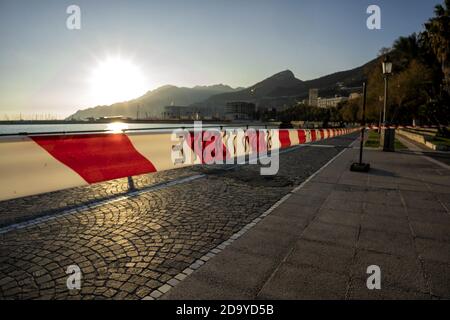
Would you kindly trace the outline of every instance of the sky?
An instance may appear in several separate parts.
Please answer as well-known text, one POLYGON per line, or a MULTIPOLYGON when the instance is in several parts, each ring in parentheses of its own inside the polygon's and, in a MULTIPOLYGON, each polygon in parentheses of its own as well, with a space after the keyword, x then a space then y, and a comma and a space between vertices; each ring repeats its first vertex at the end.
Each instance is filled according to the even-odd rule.
MULTIPOLYGON (((98 83, 93 84, 92 75, 101 63, 110 59, 129 62, 139 73, 139 83, 128 82, 128 86, 144 93, 166 84, 181 86, 209 85, 221 83, 236 87, 246 87, 282 70, 290 69, 301 81, 360 66, 376 57, 381 47, 390 47, 396 38, 421 31, 426 20, 433 15, 433 8, 440 0, 177 0, 69 0, 0 0, 0 121, 6 115, 49 113, 63 117, 79 109, 112 102, 118 95, 98 95, 98 83), (81 30, 70 30, 66 27, 67 7, 76 4, 81 10, 81 30), (369 30, 365 23, 369 16, 366 12, 368 5, 378 5, 381 10, 381 30, 369 30)), ((130 92, 138 96, 142 93, 130 92)))

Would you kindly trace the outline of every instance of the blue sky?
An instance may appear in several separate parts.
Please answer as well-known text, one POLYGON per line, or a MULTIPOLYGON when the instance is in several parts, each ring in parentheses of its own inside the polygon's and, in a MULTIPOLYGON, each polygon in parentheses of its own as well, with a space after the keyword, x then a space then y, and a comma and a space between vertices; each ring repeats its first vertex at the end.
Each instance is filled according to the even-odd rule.
POLYGON ((146 79, 145 87, 150 90, 165 84, 188 86, 222 83, 234 86, 248 86, 279 71, 290 69, 303 81, 334 72, 359 66, 375 57, 381 47, 390 46, 397 37, 422 30, 423 23, 432 16, 434 6, 440 0, 339 0, 298 0, 294 1, 272 0, 170 0, 158 1, 70 0, 42 0, 38 1, 0 0, 0 120, 3 114, 51 113, 67 115, 82 107, 89 107, 101 102, 91 96, 86 79, 98 61, 109 55, 120 55, 129 59, 140 68, 146 79), (382 30, 368 30, 366 26, 366 8, 373 3, 381 7, 382 30), (66 9, 71 3, 81 7, 81 30, 67 30, 66 25, 66 9))

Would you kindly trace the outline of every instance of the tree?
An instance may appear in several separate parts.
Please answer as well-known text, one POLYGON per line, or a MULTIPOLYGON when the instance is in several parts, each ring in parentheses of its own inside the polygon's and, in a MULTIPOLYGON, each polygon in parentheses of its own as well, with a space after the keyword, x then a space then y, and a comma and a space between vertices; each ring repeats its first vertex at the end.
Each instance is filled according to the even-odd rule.
POLYGON ((392 104, 390 115, 391 122, 402 123, 410 123, 419 117, 419 108, 423 105, 425 105, 430 98, 427 89, 432 78, 430 69, 422 63, 417 60, 413 60, 409 64, 407 68, 393 77, 390 82, 390 97, 392 104))
POLYGON ((331 112, 329 109, 321 108, 300 104, 291 107, 281 112, 277 115, 277 119, 285 123, 293 121, 321 121, 326 127, 331 118, 331 112))
POLYGON ((435 8, 435 17, 431 18, 425 25, 425 31, 423 35, 424 43, 427 44, 434 53, 441 66, 444 77, 443 83, 445 91, 450 92, 450 0, 445 0, 444 5, 437 5, 435 8))
POLYGON ((400 37, 394 42, 393 47, 391 53, 391 57, 395 64, 395 68, 398 70, 402 70, 406 68, 412 60, 418 59, 421 54, 421 49, 417 35, 414 33, 409 36, 405 37, 400 37))
POLYGON ((360 118, 360 113, 361 99, 359 98, 357 99, 347 100, 339 106, 339 110, 343 121, 348 123, 352 123, 359 122, 360 118))

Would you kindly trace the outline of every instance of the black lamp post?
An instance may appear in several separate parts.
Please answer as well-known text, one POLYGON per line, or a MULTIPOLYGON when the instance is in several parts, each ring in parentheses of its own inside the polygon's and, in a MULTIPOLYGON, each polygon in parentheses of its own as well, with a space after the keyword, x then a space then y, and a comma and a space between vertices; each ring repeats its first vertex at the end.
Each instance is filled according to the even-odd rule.
POLYGON ((379 96, 379 115, 378 130, 378 134, 381 134, 382 121, 383 109, 382 103, 384 102, 384 98, 381 96, 379 96))
POLYGON ((366 128, 365 114, 366 104, 366 96, 367 96, 366 92, 367 92, 366 84, 364 81, 363 86, 363 99, 361 129, 359 157, 359 162, 353 163, 350 168, 351 171, 362 172, 368 172, 370 169, 370 164, 362 162, 363 157, 364 139, 364 135, 366 128))
POLYGON ((384 95, 383 119, 383 121, 380 140, 380 144, 384 151, 395 151, 394 140, 395 142, 395 129, 387 128, 387 123, 386 118, 388 98, 388 79, 392 71, 392 63, 390 60, 388 55, 386 55, 384 60, 382 63, 382 70, 384 77, 385 82, 384 95))
POLYGON ((390 60, 388 55, 386 55, 384 60, 382 63, 382 69, 385 81, 384 95, 384 99, 383 118, 383 126, 387 125, 386 124, 386 113, 388 94, 388 78, 389 76, 392 72, 392 63, 390 60))

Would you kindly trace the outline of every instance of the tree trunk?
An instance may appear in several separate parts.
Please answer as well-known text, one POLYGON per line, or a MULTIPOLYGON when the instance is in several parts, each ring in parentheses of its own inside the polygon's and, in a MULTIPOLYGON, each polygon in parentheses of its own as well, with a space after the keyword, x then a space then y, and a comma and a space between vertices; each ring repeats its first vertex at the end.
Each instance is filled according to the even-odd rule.
POLYGON ((443 86, 444 90, 448 93, 450 93, 450 65, 447 59, 443 59, 442 62, 442 70, 444 77, 443 82, 443 86))

